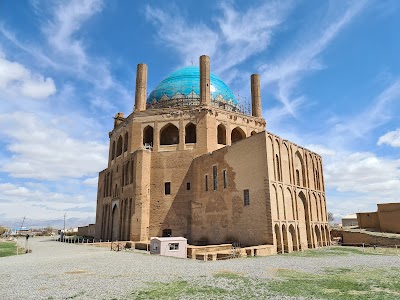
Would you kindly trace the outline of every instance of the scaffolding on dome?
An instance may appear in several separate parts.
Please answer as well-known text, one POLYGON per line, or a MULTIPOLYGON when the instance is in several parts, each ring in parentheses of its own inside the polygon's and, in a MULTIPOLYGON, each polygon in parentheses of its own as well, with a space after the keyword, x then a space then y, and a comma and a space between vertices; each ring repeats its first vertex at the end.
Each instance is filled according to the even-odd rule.
MULTIPOLYGON (((178 107, 191 107, 200 105, 200 95, 195 92, 193 87, 191 89, 181 85, 181 89, 171 84, 168 88, 154 91, 148 96, 146 106, 147 109, 167 108, 178 107)), ((251 105, 247 98, 238 96, 233 99, 229 98, 228 94, 224 95, 220 93, 215 93, 211 92, 211 105, 228 111, 237 112, 248 115, 251 115, 251 105)))

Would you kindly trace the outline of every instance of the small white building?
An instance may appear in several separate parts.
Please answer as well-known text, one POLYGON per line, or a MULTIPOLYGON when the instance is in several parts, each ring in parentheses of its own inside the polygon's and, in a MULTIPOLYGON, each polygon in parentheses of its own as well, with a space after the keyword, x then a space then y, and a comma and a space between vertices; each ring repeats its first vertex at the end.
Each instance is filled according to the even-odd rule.
POLYGON ((351 214, 342 218, 342 225, 343 227, 347 227, 358 226, 357 214, 351 214))
POLYGON ((153 254, 183 258, 187 258, 187 239, 182 237, 153 237, 150 241, 150 253, 153 254))

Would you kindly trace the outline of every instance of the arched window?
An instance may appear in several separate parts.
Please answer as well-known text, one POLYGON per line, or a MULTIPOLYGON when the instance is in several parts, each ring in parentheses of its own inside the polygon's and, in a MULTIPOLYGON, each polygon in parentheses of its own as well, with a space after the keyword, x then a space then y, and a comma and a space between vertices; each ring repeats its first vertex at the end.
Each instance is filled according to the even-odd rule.
POLYGON ((231 140, 232 144, 245 138, 246 136, 242 129, 238 127, 236 127, 236 128, 232 130, 231 136, 231 140))
POLYGON ((185 143, 196 143, 196 125, 192 124, 194 123, 189 123, 185 128, 185 143))
POLYGON ((116 151, 115 146, 115 141, 113 141, 112 145, 112 149, 111 150, 112 154, 111 155, 113 161, 115 158, 115 149, 116 151))
POLYGON ((153 145, 153 127, 150 126, 146 126, 143 131, 143 144, 144 146, 148 146, 152 147, 153 145))
POLYGON ((172 124, 168 124, 162 128, 160 132, 160 145, 168 145, 179 144, 179 131, 177 127, 172 124))
POLYGON ((280 164, 279 157, 276 153, 276 163, 277 179, 279 181, 281 181, 280 168, 280 164))
POLYGON ((256 131, 252 131, 251 134, 252 137, 254 135, 258 133, 256 131))
POLYGON ((126 152, 128 149, 128 132, 126 132, 124 138, 124 147, 123 151, 126 152))
POLYGON ((116 157, 120 156, 122 153, 122 137, 121 135, 118 139, 116 151, 116 157))
POLYGON ((226 129, 224 125, 220 124, 219 124, 217 128, 217 138, 218 144, 221 144, 226 145, 226 129))

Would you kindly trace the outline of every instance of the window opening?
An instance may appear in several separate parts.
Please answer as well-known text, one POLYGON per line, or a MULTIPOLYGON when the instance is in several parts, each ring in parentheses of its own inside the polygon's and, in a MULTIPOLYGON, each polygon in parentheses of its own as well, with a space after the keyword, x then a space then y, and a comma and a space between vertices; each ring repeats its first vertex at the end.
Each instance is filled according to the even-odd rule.
POLYGON ((191 189, 190 182, 187 182, 186 189, 189 190, 191 189))
POLYGON ((246 206, 250 205, 249 190, 250 189, 245 189, 244 192, 244 205, 246 206))
POLYGON ((116 154, 117 157, 121 155, 122 153, 122 137, 121 135, 118 139, 117 145, 116 154))
POLYGON ((160 137, 160 145, 168 145, 179 144, 179 131, 177 127, 172 124, 168 124, 161 130, 160 137))
POLYGON ((205 191, 208 191, 208 175, 205 175, 205 191))
POLYGON ((279 181, 281 180, 280 173, 280 169, 279 158, 277 154, 276 156, 276 162, 277 176, 277 180, 279 181))
POLYGON ((245 138, 246 137, 244 132, 243 131, 243 130, 238 127, 237 127, 233 129, 231 135, 231 140, 232 144, 241 140, 245 138))
POLYGON ((223 176, 224 188, 227 188, 227 170, 223 170, 223 176))
POLYGON ((192 124, 194 123, 189 123, 185 128, 185 143, 196 143, 196 125, 192 124))
POLYGON ((124 151, 125 153, 128 149, 128 134, 126 131, 124 138, 124 151))
POLYGON ((162 232, 162 237, 171 237, 172 235, 172 230, 170 229, 164 229, 162 232))
POLYGON ((171 182, 165 182, 165 195, 167 195, 171 194, 171 182))
POLYGON ((218 186, 218 177, 217 166, 213 166, 213 189, 216 190, 217 190, 218 186))
POLYGON ((145 147, 150 149, 153 145, 153 128, 151 126, 147 126, 143 131, 143 144, 145 147))
POLYGON ((217 129, 217 138, 218 144, 221 144, 226 145, 226 130, 224 125, 220 124, 217 129))
POLYGON ((170 243, 168 244, 169 248, 170 251, 174 251, 179 250, 179 243, 170 243))

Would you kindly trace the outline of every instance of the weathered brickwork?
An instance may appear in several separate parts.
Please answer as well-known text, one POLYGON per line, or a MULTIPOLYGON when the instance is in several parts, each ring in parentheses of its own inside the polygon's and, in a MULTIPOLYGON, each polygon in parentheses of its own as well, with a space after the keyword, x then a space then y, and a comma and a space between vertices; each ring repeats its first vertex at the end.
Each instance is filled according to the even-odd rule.
MULTIPOLYGON (((326 245, 329 240, 326 206, 321 156, 265 131, 266 122, 261 116, 261 103, 258 76, 253 76, 251 81, 253 116, 218 107, 212 104, 209 97, 202 97, 199 105, 145 109, 146 98, 147 67, 141 64, 138 68, 139 83, 135 100, 135 111, 125 118, 121 112, 116 115, 113 129, 109 134, 110 144, 108 168, 99 173, 96 224, 96 238, 104 240, 122 240, 145 241, 154 236, 184 236, 193 244, 209 244, 238 243, 243 246, 274 245, 277 252, 284 252, 326 245)), ((199 72, 209 72, 209 57, 203 57, 199 62, 207 64, 199 72)), ((206 85, 210 82, 206 74, 200 82, 206 85)), ((200 90, 209 91, 206 86, 200 90)))

